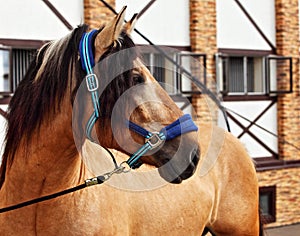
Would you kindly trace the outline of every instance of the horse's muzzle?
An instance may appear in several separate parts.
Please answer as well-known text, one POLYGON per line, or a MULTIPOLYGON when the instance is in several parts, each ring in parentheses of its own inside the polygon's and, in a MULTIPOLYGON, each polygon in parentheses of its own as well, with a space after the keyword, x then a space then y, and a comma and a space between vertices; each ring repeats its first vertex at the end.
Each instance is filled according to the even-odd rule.
POLYGON ((198 161, 199 163, 200 155, 200 150, 197 148, 192 151, 190 155, 190 163, 182 173, 176 178, 170 183, 180 183, 184 180, 190 178, 194 173, 197 167, 198 161))
POLYGON ((174 159, 169 159, 165 158, 163 162, 164 162, 164 165, 163 165, 158 169, 161 176, 163 178, 167 181, 171 183, 178 184, 185 180, 189 178, 195 173, 200 157, 200 149, 197 147, 193 149, 188 153, 184 152, 185 153, 180 153, 175 155, 174 159))
POLYGON ((179 183, 183 180, 187 179, 193 175, 197 167, 198 161, 199 163, 200 155, 200 151, 197 147, 197 149, 195 149, 191 152, 190 159, 191 159, 190 163, 187 167, 179 176, 180 179, 179 180, 178 178, 179 182, 175 182, 178 180, 176 179, 171 183, 179 183))

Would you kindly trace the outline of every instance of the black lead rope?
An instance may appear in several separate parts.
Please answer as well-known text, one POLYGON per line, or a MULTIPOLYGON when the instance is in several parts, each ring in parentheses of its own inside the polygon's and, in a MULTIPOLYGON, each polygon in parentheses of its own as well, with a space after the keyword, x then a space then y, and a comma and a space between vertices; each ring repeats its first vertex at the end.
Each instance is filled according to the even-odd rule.
POLYGON ((68 189, 52 194, 41 197, 27 201, 14 205, 6 207, 0 209, 0 213, 2 213, 14 210, 28 206, 38 203, 42 202, 62 196, 82 189, 88 186, 85 183, 69 189, 68 189))
POLYGON ((104 183, 106 181, 114 174, 125 173, 129 171, 124 169, 126 168, 121 165, 117 166, 114 170, 103 175, 102 175, 85 180, 85 183, 79 185, 62 191, 51 194, 37 198, 23 202, 10 206, 2 208, 0 208, 0 214, 3 213, 21 208, 53 199, 58 197, 78 191, 87 187, 88 187, 104 183))

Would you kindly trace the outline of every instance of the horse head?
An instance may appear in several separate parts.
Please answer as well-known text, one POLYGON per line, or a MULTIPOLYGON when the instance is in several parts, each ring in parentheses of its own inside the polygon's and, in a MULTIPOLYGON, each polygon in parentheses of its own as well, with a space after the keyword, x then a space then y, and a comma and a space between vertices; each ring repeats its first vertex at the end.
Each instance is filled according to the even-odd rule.
MULTIPOLYGON (((82 36, 80 47, 80 59, 84 69, 87 73, 86 80, 82 87, 83 93, 89 104, 83 105, 92 109, 92 115, 85 119, 85 132, 88 138, 107 148, 113 148, 133 156, 126 162, 131 168, 135 168, 144 163, 158 167, 160 175, 169 182, 178 183, 192 176, 196 168, 200 155, 200 151, 197 140, 197 128, 189 116, 184 115, 167 93, 158 83, 143 63, 138 50, 130 37, 137 15, 124 25, 125 7, 120 13, 116 16, 100 30, 87 32, 82 36)), ((84 114, 91 114, 91 112, 84 112, 84 114)))

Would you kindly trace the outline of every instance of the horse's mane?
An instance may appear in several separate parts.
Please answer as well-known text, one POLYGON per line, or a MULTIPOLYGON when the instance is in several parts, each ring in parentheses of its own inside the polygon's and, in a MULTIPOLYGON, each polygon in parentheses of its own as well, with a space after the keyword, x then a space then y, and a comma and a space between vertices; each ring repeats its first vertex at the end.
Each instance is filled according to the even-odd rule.
MULTIPOLYGON (((10 167, 13 162, 16 152, 22 140, 26 140, 28 145, 35 132, 39 132, 42 122, 46 120, 51 120, 51 117, 60 111, 60 105, 67 92, 71 93, 70 102, 73 103, 77 91, 85 75, 80 63, 78 51, 79 43, 83 33, 88 30, 88 26, 82 25, 77 28, 65 37, 59 40, 48 43, 41 48, 36 54, 23 80, 21 81, 10 102, 7 115, 7 128, 4 152, 0 169, 0 189, 4 181, 6 169, 10 167)), ((107 111, 112 110, 113 105, 116 100, 130 85, 126 79, 128 74, 118 76, 120 81, 113 81, 102 94, 100 99, 102 104, 109 104, 109 107, 101 106, 101 115, 107 115, 107 111)), ((122 33, 120 40, 115 46, 111 46, 102 57, 101 60, 119 50, 126 48, 133 47, 134 44, 128 35, 122 33)), ((105 67, 110 67, 107 63, 105 67)), ((114 67, 119 65, 114 64, 114 67)))

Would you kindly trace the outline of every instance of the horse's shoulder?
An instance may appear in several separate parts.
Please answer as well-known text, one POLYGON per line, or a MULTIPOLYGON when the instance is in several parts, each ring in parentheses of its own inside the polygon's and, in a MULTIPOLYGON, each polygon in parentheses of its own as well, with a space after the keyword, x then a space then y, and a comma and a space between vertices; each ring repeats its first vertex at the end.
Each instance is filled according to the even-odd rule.
POLYGON ((227 132, 223 129, 215 125, 211 124, 202 124, 197 127, 199 127, 198 136, 199 137, 198 139, 201 146, 201 151, 202 153, 207 151, 212 145, 215 146, 219 146, 219 149, 222 145, 223 146, 224 139, 226 135, 227 132))
POLYGON ((237 149, 242 150, 240 151, 245 150, 245 149, 244 145, 240 142, 240 140, 231 133, 227 131, 222 128, 212 124, 202 124, 198 126, 199 128, 199 141, 201 145, 201 146, 206 147, 207 150, 207 146, 212 144, 219 147, 225 148, 229 148, 233 146, 237 149))

